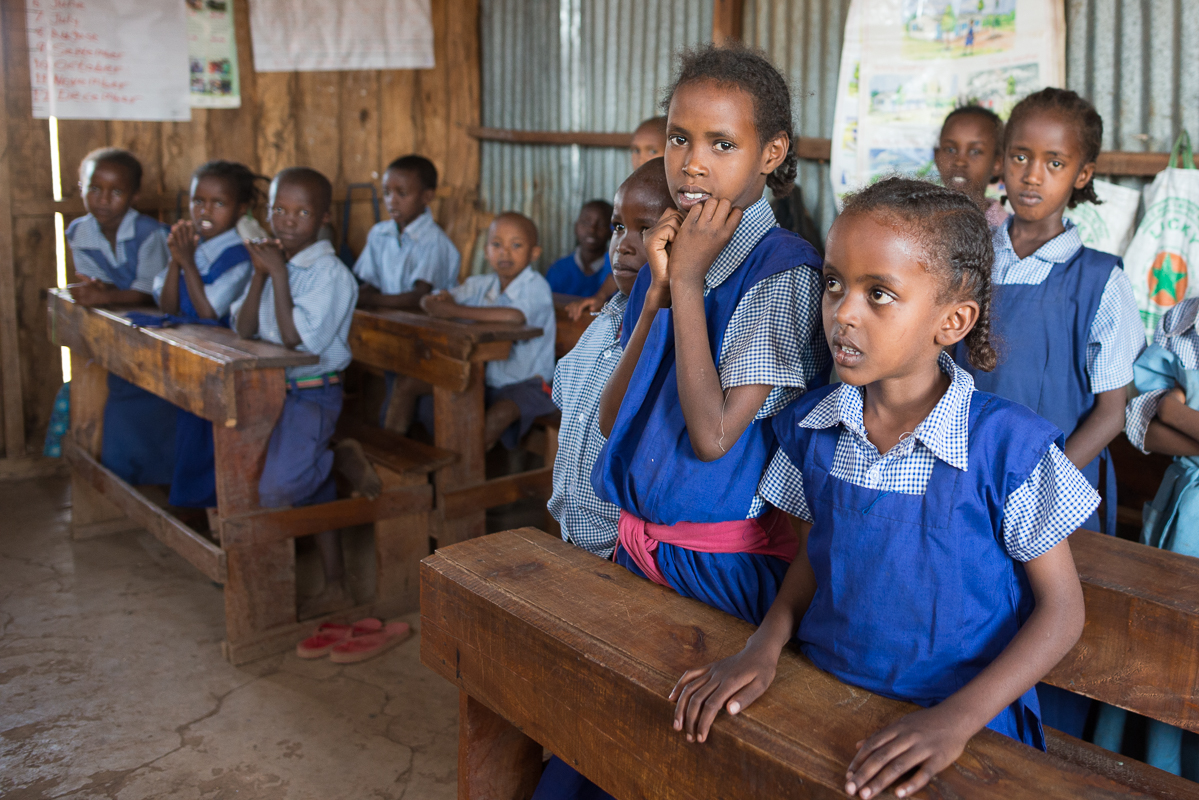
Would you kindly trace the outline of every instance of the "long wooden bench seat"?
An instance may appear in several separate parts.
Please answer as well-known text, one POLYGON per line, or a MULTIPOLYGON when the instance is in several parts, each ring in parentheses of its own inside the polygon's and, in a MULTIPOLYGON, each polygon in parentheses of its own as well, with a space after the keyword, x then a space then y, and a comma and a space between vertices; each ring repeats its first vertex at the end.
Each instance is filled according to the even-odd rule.
MULTIPOLYGON (((422 661, 461 689, 459 798, 529 798, 541 767, 543 745, 619 798, 838 798, 855 743, 913 708, 846 685, 814 667, 795 650, 784 652, 772 690, 738 717, 719 716, 706 744, 690 744, 670 727, 669 690, 685 669, 739 651, 753 627, 656 585, 538 531, 521 529, 453 545, 424 560, 421 573, 422 661)), ((1050 753, 1040 753, 985 729, 972 739, 964 755, 918 796, 948 798, 1199 798, 1198 785, 1050 731, 1050 753)), ((1102 620, 1089 606, 1105 589, 1093 582, 1087 587, 1088 625, 1079 649, 1094 648, 1102 620)), ((1141 618, 1133 617, 1125 627, 1136 631, 1141 618)), ((1089 542, 1080 547, 1084 564, 1089 542)))

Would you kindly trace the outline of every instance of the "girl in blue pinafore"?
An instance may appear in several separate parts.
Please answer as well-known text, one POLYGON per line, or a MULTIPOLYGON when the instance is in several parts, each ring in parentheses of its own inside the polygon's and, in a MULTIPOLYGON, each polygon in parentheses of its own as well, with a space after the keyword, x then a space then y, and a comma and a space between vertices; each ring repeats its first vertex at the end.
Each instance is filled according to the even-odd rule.
POLYGON ((773 505, 800 518, 802 547, 764 621, 739 654, 684 674, 674 689, 675 729, 703 742, 720 708, 736 715, 770 686, 782 648, 794 635, 814 665, 871 692, 925 706, 866 739, 847 768, 846 793, 871 798, 913 769, 915 773, 892 788, 898 797, 910 796, 959 756, 970 738, 985 726, 1039 749, 1045 748, 1035 684, 1069 651, 1082 631, 1083 596, 1066 539, 1099 504, 1099 496, 1062 452, 1062 432, 1020 404, 977 390, 970 373, 958 367, 945 350, 962 341, 976 370, 989 370, 997 360, 988 338, 992 255, 985 216, 966 195, 919 181, 891 177, 850 197, 828 236, 824 272, 823 322, 841 383, 807 393, 773 419, 780 446, 762 480, 762 492, 773 505))
MULTIPOLYGON (((789 92, 781 74, 760 54, 739 48, 708 48, 683 54, 679 76, 667 96, 668 128, 665 162, 667 180, 675 205, 645 237, 650 269, 642 269, 629 297, 622 328, 623 355, 604 389, 599 412, 601 431, 608 437, 591 477, 598 496, 621 507, 616 561, 637 574, 747 620, 760 621, 773 600, 798 543, 786 517, 770 510, 757 493, 758 480, 776 447, 769 418, 806 389, 824 380, 830 359, 818 322, 820 257, 804 239, 778 228, 763 191, 768 184, 777 195, 788 192, 796 174, 789 92)), ((558 759, 550 761, 535 799, 607 796, 558 759)))
MULTIPOLYGON (((1154 452, 1175 456, 1153 501, 1144 506, 1142 543, 1199 558, 1199 329, 1195 328, 1199 310, 1199 298, 1188 298, 1167 312, 1160 321, 1152 342, 1133 366, 1137 395, 1128 405, 1125 431, 1130 443, 1147 453, 1154 452)), ((1147 720, 1146 761, 1153 766, 1193 780, 1199 780, 1199 736, 1155 720, 1147 720)), ((1112 706, 1103 707, 1096 727, 1095 742, 1118 753, 1122 748, 1126 712, 1112 706)))
MULTIPOLYGON (((193 175, 190 194, 191 220, 177 221, 167 240, 173 257, 168 267, 155 281, 154 293, 169 322, 229 326, 229 311, 233 302, 243 293, 254 271, 248 254, 235 225, 261 195, 255 183, 259 178, 243 164, 215 159, 199 167, 193 175)), ((176 426, 176 460, 169 500, 174 507, 205 508, 216 506, 213 423, 178 408, 176 426)))
MULTIPOLYGON (((1057 426, 1066 435, 1065 453, 1096 488, 1102 487, 1106 513, 1094 515, 1080 526, 1114 536, 1117 500, 1115 474, 1106 446, 1123 428, 1127 385, 1132 382, 1132 364, 1144 346, 1144 331, 1129 281, 1118 257, 1084 247, 1075 226, 1061 217, 1066 208, 1085 201, 1097 202, 1091 178, 1102 139, 1103 121, 1090 103, 1071 91, 1049 87, 1024 99, 1014 108, 1004 133, 1004 181, 1015 216, 994 230, 994 324, 1001 351, 1001 364, 988 374, 971 367, 960 344, 954 354, 959 365, 973 373, 978 388, 1024 404, 1057 426)), ((1046 724, 1081 738, 1092 702, 1068 691, 1046 686, 1040 689, 1046 724)))
MULTIPOLYGON (((80 281, 67 287, 76 303, 91 306, 150 304, 154 278, 165 269, 169 259, 164 225, 132 208, 141 186, 142 166, 133 153, 117 148, 102 148, 86 155, 80 165, 80 188, 88 214, 73 221, 65 233, 80 281)), ((101 463, 132 485, 170 483, 174 464, 175 406, 111 373, 108 377, 108 396, 104 412, 101 463)))

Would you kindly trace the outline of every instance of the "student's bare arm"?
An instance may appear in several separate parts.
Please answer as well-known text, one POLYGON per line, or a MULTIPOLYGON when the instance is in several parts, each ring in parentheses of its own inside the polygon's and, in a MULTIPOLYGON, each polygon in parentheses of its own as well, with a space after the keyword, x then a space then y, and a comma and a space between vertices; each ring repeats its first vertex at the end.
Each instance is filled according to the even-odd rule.
POLYGON ((112 305, 154 305, 154 299, 150 294, 133 289, 121 290, 112 285, 96 279, 80 276, 80 282, 66 286, 74 301, 81 305, 89 307, 112 305))
POLYGON ((610 435, 628 386, 645 344, 654 319, 658 311, 671 305, 669 278, 669 248, 684 218, 676 209, 668 209, 662 216, 657 225, 645 234, 645 243, 649 260, 648 267, 651 271, 651 283, 639 316, 619 361, 609 378, 601 394, 598 422, 601 433, 606 437, 610 435))
POLYGON ((1194 456, 1199 455, 1199 441, 1157 419, 1150 422, 1145 435, 1144 446, 1147 451, 1172 456, 1194 456))
POLYGON ((419 280, 413 284, 413 289, 407 292, 396 294, 385 294, 375 287, 369 284, 362 284, 359 289, 358 308, 379 308, 416 309, 420 307, 421 299, 432 291, 432 285, 425 281, 419 280))
POLYGON ((260 271, 255 262, 255 269, 244 300, 235 320, 235 329, 240 337, 248 339, 253 337, 257 334, 259 326, 259 310, 261 298, 265 283, 269 276, 266 272, 260 271))
POLYGON ((692 208, 672 246, 670 276, 680 402, 692 447, 702 461, 714 461, 726 453, 754 419, 773 387, 760 384, 737 386, 724 391, 714 362, 708 337, 703 292, 706 272, 733 235, 743 213, 727 200, 710 200, 692 208))
POLYGON ((179 311, 179 294, 180 264, 173 259, 168 264, 166 276, 159 298, 159 308, 165 312, 176 315, 179 311))
POLYGON ((1082 469, 1093 461, 1106 446, 1124 429, 1127 394, 1126 386, 1099 393, 1096 397, 1095 406, 1087 417, 1067 440, 1064 449, 1065 454, 1077 468, 1082 469))
POLYGON ((1067 541, 1063 540, 1047 553, 1024 564, 1036 604, 1027 621, 999 656, 972 680, 940 704, 907 715, 866 740, 849 766, 846 793, 866 798, 876 796, 910 770, 918 768, 917 773, 894 789, 897 797, 909 797, 960 756, 968 740, 1021 695, 1043 678, 1077 642, 1083 627, 1085 612, 1081 587, 1067 541))
POLYGON ((477 321, 522 324, 526 322, 525 315, 519 309, 508 307, 478 307, 458 304, 448 292, 428 295, 421 300, 421 306, 430 316, 447 319, 465 319, 477 321))
POLYGON ((1186 405, 1185 395, 1180 388, 1176 388, 1163 397, 1158 407, 1157 418, 1163 423, 1193 440, 1199 441, 1199 412, 1186 405))

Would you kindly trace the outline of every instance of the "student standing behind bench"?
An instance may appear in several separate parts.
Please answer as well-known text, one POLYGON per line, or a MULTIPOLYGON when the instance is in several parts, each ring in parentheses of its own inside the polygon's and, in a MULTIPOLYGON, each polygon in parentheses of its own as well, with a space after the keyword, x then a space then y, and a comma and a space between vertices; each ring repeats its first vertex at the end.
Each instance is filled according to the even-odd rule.
MULTIPOLYGON (((142 165, 131 152, 117 148, 101 148, 86 155, 80 166, 80 186, 87 215, 71 222, 65 236, 72 251, 76 273, 83 280, 67 287, 76 303, 87 306, 150 304, 154 278, 166 268, 169 258, 165 225, 131 208, 141 187, 142 165)), ((170 484, 174 467, 176 409, 172 404, 120 378, 109 373, 101 462, 130 485, 170 484)))
MULTIPOLYGON (((502 437, 506 447, 513 449, 537 417, 556 411, 548 383, 553 378, 556 323, 551 289, 545 278, 529 265, 540 255, 536 225, 526 217, 514 212, 505 212, 496 217, 488 231, 486 257, 494 273, 469 277, 460 287, 426 296, 421 305, 431 316, 493 322, 507 322, 541 328, 543 334, 533 339, 514 343, 507 360, 488 362, 485 372, 486 394, 485 446, 488 450, 502 437)), ((421 419, 427 429, 432 430, 431 404, 426 400, 421 419)))
MULTIPOLYGON (((285 169, 275 176, 269 191, 268 222, 276 239, 248 243, 255 272, 245 293, 232 307, 233 327, 242 338, 257 338, 320 356, 319 364, 287 368, 287 396, 271 437, 259 484, 261 507, 300 506, 331 502, 338 497, 334 478, 334 453, 329 446, 343 402, 340 372, 352 361, 348 338, 358 286, 327 240, 317 239, 321 226, 329 221, 332 187, 327 179, 313 169, 299 167, 285 169)), ((338 531, 316 534, 325 573, 325 590, 300 607, 300 617, 313 616, 350 605, 338 531)), ((339 446, 338 457, 361 455, 339 446)))

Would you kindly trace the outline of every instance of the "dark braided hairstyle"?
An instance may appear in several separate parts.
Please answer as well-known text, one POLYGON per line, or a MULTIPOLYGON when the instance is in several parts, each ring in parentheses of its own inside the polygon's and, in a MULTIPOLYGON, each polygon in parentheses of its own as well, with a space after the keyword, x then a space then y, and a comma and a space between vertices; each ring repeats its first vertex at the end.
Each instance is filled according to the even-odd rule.
POLYGON ((788 150, 783 162, 767 178, 767 184, 777 198, 790 193, 797 175, 797 157, 794 150, 795 138, 793 128, 790 90, 784 77, 760 50, 740 45, 721 47, 710 44, 699 48, 683 51, 679 54, 680 66, 677 78, 667 91, 662 107, 667 113, 675 92, 685 84, 707 80, 742 89, 753 99, 759 142, 763 146, 781 132, 788 137, 788 150))
POLYGON ((80 180, 84 181, 84 174, 89 163, 115 165, 125 171, 135 194, 140 190, 143 173, 143 168, 139 159, 131 152, 125 149, 116 147, 102 147, 89 152, 80 163, 80 180))
POLYGON ((927 182, 901 177, 890 177, 846 197, 842 215, 859 214, 879 215, 885 223, 918 243, 924 254, 923 265, 927 270, 936 272, 942 279, 938 303, 966 296, 979 304, 979 316, 974 326, 964 339, 970 363, 978 369, 989 372, 996 366, 998 358, 991 340, 991 275, 994 257, 989 226, 982 211, 965 194, 927 182))
POLYGON ((193 182, 205 177, 209 177, 227 181, 232 188, 238 205, 244 204, 249 210, 255 207, 267 196, 259 186, 259 182, 269 182, 265 176, 255 174, 245 165, 238 162, 217 159, 208 161, 197 168, 193 174, 193 182))
MULTIPOLYGON (((1052 87, 1048 87, 1026 97, 1013 108, 1007 124, 1004 146, 1005 151, 1011 140, 1013 132, 1022 121, 1039 112, 1046 112, 1064 117, 1071 121, 1083 153, 1084 164, 1095 162, 1101 150, 1103 133, 1103 120, 1092 104, 1074 91, 1052 87)), ((1095 191, 1092 177, 1083 188, 1074 188, 1067 206, 1073 208, 1082 202, 1101 203, 1095 191)))

